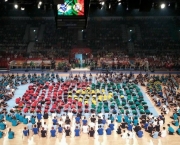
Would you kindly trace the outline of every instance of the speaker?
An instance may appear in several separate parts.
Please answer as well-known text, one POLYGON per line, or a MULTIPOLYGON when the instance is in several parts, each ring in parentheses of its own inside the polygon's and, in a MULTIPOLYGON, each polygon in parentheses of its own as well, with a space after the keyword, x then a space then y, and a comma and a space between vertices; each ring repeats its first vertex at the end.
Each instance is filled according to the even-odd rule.
POLYGON ((140 5, 139 11, 143 11, 141 12, 145 11, 143 12, 149 12, 151 10, 152 6, 152 4, 153 0, 141 0, 140 5))

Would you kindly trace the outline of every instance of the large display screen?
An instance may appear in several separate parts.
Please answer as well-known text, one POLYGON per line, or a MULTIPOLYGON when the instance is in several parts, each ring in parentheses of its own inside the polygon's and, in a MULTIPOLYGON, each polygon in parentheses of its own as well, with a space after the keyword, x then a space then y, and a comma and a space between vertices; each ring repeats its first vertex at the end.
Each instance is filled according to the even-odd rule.
POLYGON ((58 16, 84 16, 84 0, 64 0, 64 3, 62 4, 58 4, 57 6, 57 10, 58 16))

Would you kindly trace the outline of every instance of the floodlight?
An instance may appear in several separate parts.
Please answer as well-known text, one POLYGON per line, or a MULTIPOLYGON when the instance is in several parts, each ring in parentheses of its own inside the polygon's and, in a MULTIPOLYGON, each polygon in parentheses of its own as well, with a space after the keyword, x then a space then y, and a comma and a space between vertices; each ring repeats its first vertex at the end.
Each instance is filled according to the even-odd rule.
POLYGON ((16 3, 14 6, 15 9, 18 9, 18 5, 16 3))
POLYGON ((41 3, 43 2, 39 1, 39 5, 43 4, 41 3))
POLYGON ((165 3, 161 4, 161 9, 164 9, 165 8, 165 4, 163 4, 165 3))

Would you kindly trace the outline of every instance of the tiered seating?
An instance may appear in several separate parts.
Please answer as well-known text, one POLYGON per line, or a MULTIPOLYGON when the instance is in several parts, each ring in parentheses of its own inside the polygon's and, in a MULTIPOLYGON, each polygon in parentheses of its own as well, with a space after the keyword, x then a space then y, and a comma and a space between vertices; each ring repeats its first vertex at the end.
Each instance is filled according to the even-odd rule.
POLYGON ((53 49, 54 51, 53 55, 58 58, 67 56, 68 51, 64 51, 64 49, 68 49, 72 48, 72 44, 73 46, 77 38, 77 32, 75 33, 76 30, 72 29, 66 29, 64 28, 60 29, 56 29, 56 27, 54 21, 50 20, 46 20, 45 23, 46 25, 44 33, 44 37, 43 42, 36 42, 36 46, 35 44, 36 50, 37 50, 45 55, 47 55, 48 57, 49 53, 45 50, 53 49))
POLYGON ((1 61, 0 66, 1 67, 7 67, 8 63, 7 62, 7 58, 12 59, 13 59, 15 54, 20 54, 24 53, 24 51, 26 52, 27 47, 27 43, 23 41, 23 37, 25 32, 26 24, 27 26, 28 22, 27 20, 19 20, 5 19, 1 19, 0 28, 0 53, 2 58, 0 58, 1 61))
POLYGON ((21 40, 23 40, 23 38, 25 31, 26 26, 28 23, 28 21, 26 20, 12 20, 10 19, 4 20, 5 19, 1 20, 0 27, 4 29, 0 29, 0 44, 1 50, 4 49, 8 50, 8 51, 12 50, 13 51, 17 49, 26 49, 27 44, 21 40))
POLYGON ((90 20, 88 23, 88 27, 86 31, 87 46, 88 46, 93 49, 103 49, 101 48, 107 49, 112 48, 110 49, 119 48, 126 49, 126 44, 122 42, 122 30, 120 25, 121 23, 121 21, 117 20, 108 20, 110 21, 104 20, 90 20))
MULTIPOLYGON (((132 42, 134 43, 134 51, 140 53, 140 56, 144 51, 148 54, 157 52, 171 52, 175 53, 179 49, 180 45, 178 35, 178 29, 179 19, 174 20, 173 18, 151 18, 145 18, 117 19, 116 20, 112 19, 107 20, 99 19, 91 19, 89 20, 87 29, 83 32, 85 40, 84 40, 82 45, 86 45, 86 47, 93 49, 94 56, 98 55, 97 54, 97 49, 111 50, 116 52, 118 50, 123 51, 127 53, 128 49, 128 40, 129 36, 125 40, 125 35, 130 35, 132 34, 133 36, 132 42), (141 33, 142 40, 137 40, 137 33, 141 33), (133 27, 133 32, 130 34, 128 30, 133 27), (136 31, 137 26, 141 30, 137 32, 136 31)), ((78 29, 56 29, 54 20, 3 20, 0 25, 3 29, 0 30, 0 42, 1 54, 4 58, 2 62, 1 66, 7 66, 7 60, 8 56, 12 59, 16 53, 23 53, 24 53, 26 57, 26 53, 27 44, 23 42, 23 36, 25 32, 26 25, 29 24, 33 27, 39 27, 43 24, 45 24, 45 28, 43 42, 35 42, 35 50, 32 51, 33 58, 52 58, 52 57, 56 58, 69 57, 69 49, 81 43, 77 43, 78 37, 78 29), (19 21, 21 23, 19 26, 19 21)), ((170 61, 171 65, 178 64, 178 60, 177 57, 171 57, 174 58, 165 61, 170 61)), ((160 62, 162 60, 157 60, 160 62)))
MULTIPOLYGON (((123 30, 128 33, 129 28, 136 28, 137 25, 140 29, 142 40, 138 40, 137 37, 137 31, 132 32, 132 40, 134 43, 135 49, 133 49, 137 52, 142 53, 142 49, 143 51, 147 50, 147 52, 154 52, 154 50, 165 51, 173 51, 178 50, 179 45, 180 46, 178 34, 178 24, 179 20, 177 18, 176 22, 173 18, 151 18, 146 17, 148 18, 135 18, 119 20, 105 20, 101 19, 97 20, 91 19, 88 23, 88 27, 86 31, 87 46, 97 49, 103 49, 101 48, 107 49, 111 48, 112 49, 116 48, 125 49, 127 48, 126 43, 123 42, 123 31, 121 25, 124 25, 127 30, 123 30)), ((129 41, 126 38, 125 42, 129 41)))
POLYGON ((173 18, 144 18, 146 19, 141 18, 143 19, 133 20, 132 22, 139 25, 140 29, 142 38, 142 41, 135 41, 135 49, 140 52, 141 50, 154 51, 154 50, 159 51, 173 51, 175 52, 178 48, 180 45, 180 44, 177 40, 178 33, 178 29, 173 18))

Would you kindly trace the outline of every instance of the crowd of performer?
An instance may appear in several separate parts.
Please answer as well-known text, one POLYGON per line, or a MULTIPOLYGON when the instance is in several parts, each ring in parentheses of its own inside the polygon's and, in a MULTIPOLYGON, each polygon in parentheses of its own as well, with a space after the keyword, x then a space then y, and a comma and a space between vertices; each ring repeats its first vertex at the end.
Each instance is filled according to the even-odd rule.
MULTIPOLYGON (((26 136, 39 134, 41 137, 45 137, 49 136, 54 137, 64 132, 65 136, 79 136, 83 133, 87 134, 91 137, 96 137, 96 135, 102 135, 104 134, 111 135, 114 130, 123 138, 132 138, 136 135, 141 138, 143 135, 144 131, 148 132, 153 138, 164 137, 168 134, 172 135, 176 132, 179 136, 180 134, 179 119, 180 109, 176 100, 178 97, 179 82, 178 81, 179 75, 174 76, 170 74, 166 76, 151 76, 148 74, 140 74, 136 76, 132 73, 128 74, 119 73, 103 74, 96 74, 93 78, 92 74, 87 75, 85 72, 82 76, 79 74, 74 75, 70 73, 68 77, 64 78, 57 74, 53 73, 29 74, 28 75, 10 74, 1 76, 1 97, 0 130, 6 130, 8 126, 10 131, 7 131, 8 137, 10 139, 14 138, 15 134, 7 124, 5 121, 8 121, 12 126, 16 126, 20 124, 24 124, 23 134, 26 136), (135 84, 139 84, 147 87, 148 94, 151 96, 155 103, 161 110, 161 115, 155 116, 151 113, 146 114, 147 112, 140 115, 136 114, 132 114, 127 111, 122 112, 122 107, 119 107, 116 95, 120 97, 124 101, 124 95, 131 94, 127 89, 131 89, 133 85, 135 90, 139 90, 135 84), (13 97, 15 89, 19 86, 27 83, 31 83, 22 97, 16 98, 16 106, 8 111, 6 102, 13 97), (172 119, 173 119, 172 124, 165 125, 165 115, 171 111, 173 112, 172 119), (50 116, 52 119, 52 123, 48 124, 45 122, 50 116), (102 103, 109 104, 103 109, 100 107, 102 103), (107 96, 103 93, 106 89, 109 93, 107 96), (126 93, 121 92, 121 88, 126 90, 126 93), (91 97, 91 107, 88 101, 91 97), (115 85, 122 82, 122 86, 115 85), (52 104, 52 108, 48 108, 50 104, 52 104), (115 120, 118 124, 118 128, 115 124, 115 120), (158 80, 161 83, 157 83, 158 80), (92 98, 95 96, 96 99, 92 98), (175 129, 174 127, 179 127, 175 129)), ((7 132, 0 131, 0 138, 7 132)), ((142 101, 136 99, 136 104, 142 101)), ((130 104, 131 100, 124 102, 130 104)), ((138 96, 142 95, 139 91, 138 96)), ((132 94, 136 92, 132 90, 132 94)))

